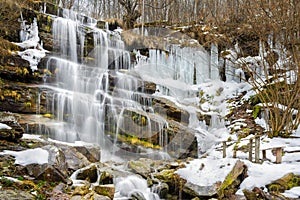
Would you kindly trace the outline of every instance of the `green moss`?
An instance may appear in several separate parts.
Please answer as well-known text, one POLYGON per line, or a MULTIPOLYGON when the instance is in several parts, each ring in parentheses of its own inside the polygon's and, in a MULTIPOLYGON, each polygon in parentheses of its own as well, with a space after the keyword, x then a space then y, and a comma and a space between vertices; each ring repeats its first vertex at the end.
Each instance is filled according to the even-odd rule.
POLYGON ((53 114, 49 113, 47 113, 43 115, 43 117, 50 118, 54 118, 53 114))
POLYGON ((270 192, 285 192, 283 191, 288 190, 294 187, 296 187, 300 186, 300 176, 292 173, 289 173, 287 174, 281 178, 266 186, 270 192))
MULTIPOLYGON (((154 145, 154 144, 145 140, 139 138, 130 134, 118 134, 117 137, 118 141, 120 141, 131 145, 142 146, 146 148, 159 149, 161 149, 161 146, 158 145, 154 145)), ((110 132, 106 134, 108 134, 115 137, 116 135, 115 133, 111 132, 110 132)))
POLYGON ((272 192, 279 192, 281 187, 279 186, 281 185, 275 184, 271 184, 268 188, 269 191, 272 192))
POLYGON ((131 118, 134 122, 140 126, 146 126, 147 124, 147 117, 133 112, 131 114, 131 118))
POLYGON ((24 105, 25 103, 25 107, 31 108, 32 105, 31 102, 25 102, 24 105))
POLYGON ((250 128, 245 128, 241 131, 244 133, 248 135, 249 135, 250 131, 251 131, 250 128))
POLYGON ((257 106, 254 106, 252 115, 254 119, 256 119, 261 111, 261 106, 255 105, 257 106))
POLYGON ((220 189, 219 190, 218 195, 219 197, 223 197, 224 195, 225 190, 235 181, 232 173, 229 173, 222 184, 220 189))

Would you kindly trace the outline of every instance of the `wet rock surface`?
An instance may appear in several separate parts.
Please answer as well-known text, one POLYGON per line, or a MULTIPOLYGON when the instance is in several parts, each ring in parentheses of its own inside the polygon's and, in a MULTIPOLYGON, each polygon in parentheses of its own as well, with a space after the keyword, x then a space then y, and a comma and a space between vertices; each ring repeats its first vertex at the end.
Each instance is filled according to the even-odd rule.
POLYGON ((17 141, 23 136, 24 130, 20 125, 17 120, 18 116, 11 113, 6 112, 2 112, 1 114, 0 112, 0 123, 1 123, 5 126, 0 129, 0 140, 13 141, 11 142, 17 141))

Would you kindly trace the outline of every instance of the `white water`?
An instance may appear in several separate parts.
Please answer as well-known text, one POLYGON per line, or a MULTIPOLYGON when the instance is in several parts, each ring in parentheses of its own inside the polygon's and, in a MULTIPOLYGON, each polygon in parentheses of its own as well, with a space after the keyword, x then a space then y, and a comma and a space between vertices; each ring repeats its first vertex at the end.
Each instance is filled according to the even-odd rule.
POLYGON ((49 95, 47 101, 52 103, 48 105, 49 112, 54 114, 55 119, 55 123, 51 123, 50 128, 49 137, 62 141, 73 142, 79 140, 99 144, 103 150, 103 155, 102 160, 110 159, 109 152, 134 156, 141 154, 147 155, 151 157, 156 155, 162 158, 169 158, 169 156, 159 152, 155 152, 146 149, 142 150, 138 150, 138 154, 123 149, 117 137, 120 130, 125 131, 131 130, 136 133, 141 132, 140 138, 148 138, 159 133, 159 138, 158 145, 165 145, 168 141, 166 133, 162 131, 164 127, 167 127, 167 122, 162 117, 156 116, 151 109, 152 100, 140 91, 144 82, 133 74, 126 72, 133 67, 130 61, 130 54, 125 49, 124 43, 118 33, 105 30, 97 29, 94 25, 93 20, 84 20, 85 18, 69 10, 64 10, 62 14, 64 18, 60 17, 55 18, 53 24, 53 30, 54 48, 58 53, 49 57, 46 66, 49 77, 45 76, 45 87, 54 93, 49 95), (142 119, 144 116, 145 125, 141 126, 134 125, 131 117, 124 117, 123 114, 130 112, 142 119), (93 45, 93 49, 88 49, 89 45, 93 45), (112 134, 107 136, 105 132, 112 134))
POLYGON ((144 197, 140 199, 151 200, 160 200, 159 196, 155 193, 151 192, 147 185, 147 181, 144 179, 140 178, 136 176, 128 176, 130 177, 122 178, 117 178, 116 181, 116 192, 114 198, 115 200, 131 199, 133 195, 134 196, 137 196, 144 197))

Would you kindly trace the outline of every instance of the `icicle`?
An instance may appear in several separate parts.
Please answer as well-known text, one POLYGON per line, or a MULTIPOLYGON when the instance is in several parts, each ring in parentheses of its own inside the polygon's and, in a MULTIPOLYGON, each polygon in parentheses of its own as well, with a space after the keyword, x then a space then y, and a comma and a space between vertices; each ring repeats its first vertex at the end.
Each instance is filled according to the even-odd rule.
POLYGON ((218 61, 218 45, 214 43, 212 43, 211 46, 211 55, 210 72, 210 78, 213 80, 219 80, 219 76, 218 61))

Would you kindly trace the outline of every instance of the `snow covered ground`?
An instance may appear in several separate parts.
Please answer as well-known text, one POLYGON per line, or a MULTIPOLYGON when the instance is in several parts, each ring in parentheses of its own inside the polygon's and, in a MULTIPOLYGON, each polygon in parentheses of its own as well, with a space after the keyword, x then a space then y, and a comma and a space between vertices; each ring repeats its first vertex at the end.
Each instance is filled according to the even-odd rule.
MULTIPOLYGON (((266 185, 282 177, 288 173, 292 173, 300 175, 300 137, 287 139, 281 138, 275 138, 271 139, 266 137, 261 137, 261 149, 269 149, 277 147, 284 147, 284 152, 281 164, 275 164, 276 157, 272 154, 271 150, 266 150, 266 156, 269 160, 262 163, 253 163, 248 160, 248 152, 237 151, 237 158, 233 158, 233 151, 234 145, 229 146, 226 153, 227 157, 223 159, 223 153, 221 150, 221 144, 217 144, 209 150, 206 158, 200 159, 195 159, 185 166, 187 167, 177 171, 178 174, 190 182, 202 186, 210 186, 219 181, 222 182, 233 167, 235 162, 239 160, 243 161, 248 167, 248 176, 241 184, 239 189, 236 194, 243 195, 242 189, 247 189, 251 190, 255 187, 263 188, 267 193, 266 185)), ((300 198, 300 187, 296 187, 286 191, 282 194, 289 198, 300 198)), ((240 147, 249 143, 249 138, 254 136, 253 135, 241 141, 239 145, 240 147)), ((294 136, 300 136, 300 130, 298 129, 294 136)), ((262 159, 262 155, 260 151, 260 159, 262 159)))
MULTIPOLYGON (((228 147, 226 153, 227 157, 223 158, 222 146, 221 142, 216 144, 208 150, 205 158, 193 160, 186 165, 186 167, 177 171, 180 176, 186 179, 190 182, 200 186, 210 186, 219 181, 223 181, 228 173, 230 172, 237 160, 243 161, 248 167, 248 176, 241 184, 239 189, 236 194, 243 195, 242 189, 247 189, 251 190, 255 187, 263 188, 266 191, 265 185, 284 176, 288 173, 300 174, 300 127, 293 135, 295 138, 286 139, 282 138, 275 138, 271 139, 266 136, 261 137, 260 149, 267 149, 266 154, 268 161, 264 161, 263 163, 253 163, 248 160, 249 154, 248 152, 237 151, 237 157, 233 159, 234 142, 228 147), (275 164, 276 157, 272 154, 271 149, 277 147, 283 147, 284 154, 283 155, 281 164, 275 164)), ((244 83, 225 82, 219 83, 215 81, 213 82, 205 83, 197 86, 203 91, 203 96, 210 97, 215 97, 210 101, 206 101, 202 106, 203 110, 217 110, 222 117, 229 113, 230 107, 236 107, 235 103, 227 103, 226 100, 244 91, 248 92, 241 100, 247 100, 254 94, 249 85, 244 83), (221 95, 216 95, 219 88, 223 88, 221 95), (220 103, 216 104, 216 102, 226 102, 224 103, 220 103)), ((247 126, 244 119, 240 119, 230 125, 227 129, 221 126, 215 126, 207 127, 207 130, 215 140, 222 141, 226 141, 226 138, 230 138, 234 141, 238 138, 229 132, 228 128, 233 129, 237 131, 247 126)), ((288 191, 285 191, 284 195, 291 198, 300 198, 300 187, 295 187, 288 191)), ((240 147, 247 145, 250 138, 254 137, 253 135, 249 135, 248 137, 241 140, 237 145, 240 147)), ((266 120, 257 118, 256 123, 264 127, 265 121, 266 120)), ((262 153, 260 150, 260 159, 262 159, 262 153)), ((252 111, 247 112, 252 113, 252 111)))

